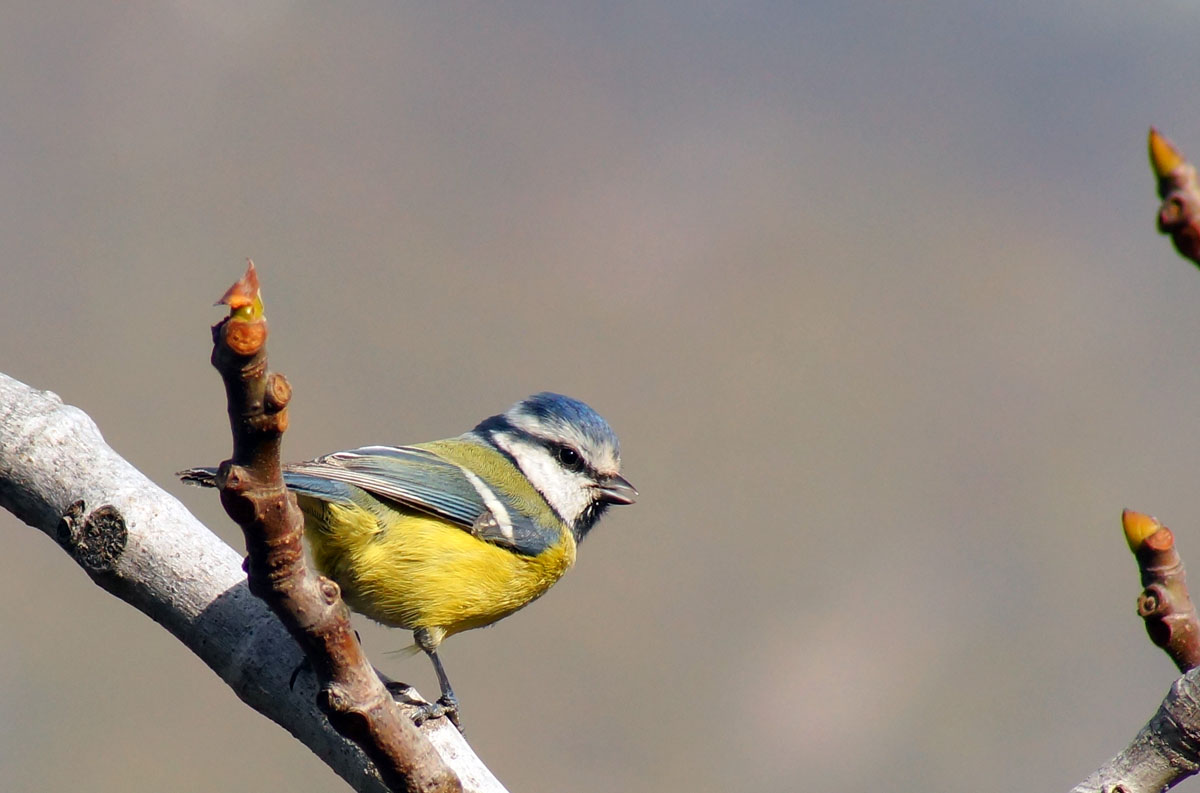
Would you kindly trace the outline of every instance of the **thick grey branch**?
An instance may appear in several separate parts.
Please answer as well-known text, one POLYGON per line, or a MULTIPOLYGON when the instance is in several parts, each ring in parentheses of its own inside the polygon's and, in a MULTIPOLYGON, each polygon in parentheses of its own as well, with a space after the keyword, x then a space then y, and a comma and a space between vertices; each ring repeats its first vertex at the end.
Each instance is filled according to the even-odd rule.
POLYGON ((1200 667, 1190 671, 1175 682, 1161 704, 1157 712, 1135 737, 1128 747, 1073 789, 1072 793, 1159 793, 1200 770, 1200 667))
MULTIPOLYGON (((91 418, 49 392, 39 391, 0 373, 0 504, 26 523, 57 539, 98 584, 142 611, 172 633, 207 664, 250 706, 282 725, 360 792, 386 790, 359 749, 335 733, 316 707, 311 676, 302 675, 294 692, 289 685, 292 673, 301 662, 301 651, 264 604, 248 592, 240 555, 205 528, 175 498, 164 492, 106 445, 91 418)), ((454 727, 434 719, 423 730, 469 791, 504 791, 502 786, 467 746, 454 727)))

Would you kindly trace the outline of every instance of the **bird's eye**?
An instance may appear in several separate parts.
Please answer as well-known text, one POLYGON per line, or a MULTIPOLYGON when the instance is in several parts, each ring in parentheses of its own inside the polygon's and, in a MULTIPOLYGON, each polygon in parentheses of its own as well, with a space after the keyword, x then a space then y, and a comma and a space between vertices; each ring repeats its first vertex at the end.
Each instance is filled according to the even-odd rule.
POLYGON ((569 446, 559 446, 556 451, 556 456, 561 465, 570 469, 577 469, 581 466, 582 460, 578 452, 569 446))

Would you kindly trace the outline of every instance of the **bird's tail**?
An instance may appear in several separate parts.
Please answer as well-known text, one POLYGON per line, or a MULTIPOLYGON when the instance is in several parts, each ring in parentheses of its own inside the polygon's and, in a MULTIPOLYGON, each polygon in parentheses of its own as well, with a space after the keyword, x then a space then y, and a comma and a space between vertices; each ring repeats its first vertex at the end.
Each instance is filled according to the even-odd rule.
POLYGON ((414 644, 399 649, 383 651, 386 655, 409 656, 415 655, 421 651, 420 645, 414 644))
MULTIPOLYGON (((299 495, 308 496, 320 501, 342 504, 354 504, 354 492, 350 486, 344 483, 320 477, 286 470, 286 465, 282 475, 286 486, 299 495)), ((186 484, 202 487, 217 488, 216 476, 218 471, 217 467, 198 467, 177 472, 176 475, 186 484)))
POLYGON ((217 468, 211 467, 199 467, 184 470, 176 473, 180 480, 186 484, 202 487, 208 487, 212 488, 216 487, 216 480, 217 468))

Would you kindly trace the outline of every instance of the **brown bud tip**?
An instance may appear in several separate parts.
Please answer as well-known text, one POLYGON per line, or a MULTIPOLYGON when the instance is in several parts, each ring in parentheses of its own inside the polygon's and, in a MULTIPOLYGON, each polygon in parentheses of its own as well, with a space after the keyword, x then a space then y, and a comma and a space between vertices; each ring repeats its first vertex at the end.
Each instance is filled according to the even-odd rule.
POLYGON ((1122 515, 1122 520, 1124 532, 1131 551, 1136 552, 1145 543, 1146 539, 1163 527, 1154 517, 1126 509, 1122 515))
POLYGON ((1151 127, 1149 133, 1149 139, 1148 143, 1150 163, 1156 178, 1162 179, 1168 176, 1184 164, 1186 160, 1170 141, 1159 133, 1155 128, 1151 127))
POLYGON ((258 319, 263 315, 264 307, 261 297, 260 286, 256 271, 252 261, 248 259, 248 266, 245 274, 225 292, 215 305, 226 305, 230 307, 230 316, 248 320, 258 319))

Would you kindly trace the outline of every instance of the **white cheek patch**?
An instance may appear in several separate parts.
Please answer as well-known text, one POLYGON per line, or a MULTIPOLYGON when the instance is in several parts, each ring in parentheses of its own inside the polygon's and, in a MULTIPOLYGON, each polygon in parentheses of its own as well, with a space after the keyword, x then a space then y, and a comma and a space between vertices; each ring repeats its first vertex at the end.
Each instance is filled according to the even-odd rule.
POLYGON ((521 470, 533 485, 564 520, 573 525, 591 501, 588 480, 583 475, 563 469, 543 446, 525 442, 508 433, 498 433, 494 437, 498 445, 512 456, 521 470))

